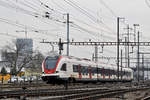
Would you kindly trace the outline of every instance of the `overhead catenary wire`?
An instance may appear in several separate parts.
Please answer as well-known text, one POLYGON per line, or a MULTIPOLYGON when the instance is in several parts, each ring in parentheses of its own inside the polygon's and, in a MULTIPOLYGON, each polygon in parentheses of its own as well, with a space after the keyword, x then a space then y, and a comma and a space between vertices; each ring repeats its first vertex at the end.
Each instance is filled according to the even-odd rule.
MULTIPOLYGON (((25 13, 25 14, 30 15, 34 17, 42 17, 40 18, 44 17, 44 15, 38 14, 36 12, 36 14, 32 12, 29 13, 25 12, 27 13, 24 12, 24 9, 20 9, 21 12, 25 13), (22 11, 22 10, 23 10, 23 11, 22 11)), ((18 9, 18 7, 16 6, 12 7, 15 9, 18 9)), ((50 20, 58 21, 59 23, 59 20, 53 19, 50 20)), ((3 5, 1 6, 8 7, 4 5, 3 5)))
POLYGON ((116 18, 118 17, 116 13, 102 0, 99 0, 99 2, 103 4, 105 7, 106 8, 110 11, 112 15, 116 18))
POLYGON ((85 30, 85 29, 80 27, 80 29, 81 29, 86 32, 91 33, 89 31, 85 30))
MULTIPOLYGON (((105 31, 109 33, 112 33, 110 32, 109 32, 103 29, 100 29, 100 27, 96 27, 92 25, 87 23, 84 21, 77 18, 76 17, 76 16, 71 13, 70 16, 73 20, 74 19, 80 23, 85 24, 83 25, 91 26, 91 28, 95 28, 95 29, 104 31, 105 33, 105 31)), ((60 5, 55 2, 54 1, 55 0, 50 0, 54 2, 52 3, 57 4, 55 5, 66 11, 63 6, 62 8, 61 6, 63 4, 60 5)), ((90 10, 91 9, 88 9, 88 13, 90 10)), ((94 14, 95 12, 90 11, 94 14)), ((111 18, 111 20, 112 20, 112 19, 111 18)))
MULTIPOLYGON (((43 30, 32 27, 18 23, 14 22, 16 21, 7 20, 9 19, 0 18, 0 22, 6 23, 11 25, 14 26, 24 29, 27 28, 27 30, 37 33, 48 35, 50 35, 48 34, 41 31, 43 31, 43 30)), ((51 33, 50 36, 51 35, 52 35, 51 33)), ((53 36, 55 36, 54 34, 53 36)))
MULTIPOLYGON (((56 20, 54 20, 60 22, 62 21, 56 20)), ((48 7, 47 5, 46 7, 48 7)), ((51 8, 51 10, 52 10, 52 9, 51 8)), ((82 29, 83 29, 83 28, 82 27, 82 29)), ((85 30, 84 29, 84 31, 85 31, 85 30)), ((86 30, 86 32, 87 32, 87 31, 86 30)))
MULTIPOLYGON (((97 32, 91 32, 91 30, 85 28, 87 28, 81 25, 81 24, 77 24, 75 23, 75 25, 70 25, 77 28, 87 33, 93 33, 91 35, 97 36, 95 35, 95 33, 97 34, 99 31, 97 30, 97 32), (79 27, 79 26, 81 26, 79 27)), ((29 13, 28 12, 24 12, 25 9, 21 9, 19 10, 21 12, 31 16, 30 15, 34 17, 36 16, 36 14, 33 14, 34 12, 31 10, 31 13, 29 9, 29 13)), ((43 12, 45 12, 45 11, 50 11, 50 9, 49 8, 47 9, 48 6, 45 5, 45 6, 42 6, 43 9, 42 9, 43 12), (45 8, 47 8, 45 9, 45 8)), ((42 20, 42 19, 40 19, 40 18, 42 18, 43 16, 42 14, 37 15, 37 16, 40 16, 36 18, 39 18, 39 19, 42 20)), ((62 23, 62 21, 59 21, 59 20, 53 20, 53 19, 49 19, 59 23, 59 22, 62 23)), ((45 20, 45 22, 48 22, 48 20, 47 21, 45 20)), ((16 7, 13 8, 16 9, 16 7)), ((108 39, 111 39, 108 37, 108 39)), ((17 6, 17 5, 16 5, 17 6)), ((32 7, 32 6, 31 7, 32 7)), ((40 7, 40 6, 39 6, 40 7)), ((29 7, 30 8, 30 7, 29 7)), ((32 8, 31 8, 32 9, 32 8)), ((37 13, 37 12, 36 13, 37 13)), ((39 13, 39 12, 38 12, 39 13)), ((54 17, 55 17, 55 16, 54 17)), ((65 20, 64 21, 65 21, 65 20)), ((50 23, 50 22, 49 22, 50 23)))
MULTIPOLYGON (((90 33, 88 31, 80 27, 80 29, 82 29, 84 31, 90 33)), ((48 6, 47 5, 47 7, 48 7, 48 6)))
POLYGON ((16 10, 21 11, 25 13, 26 14, 28 14, 34 16, 38 13, 32 11, 26 10, 18 6, 16 6, 16 5, 12 3, 12 4, 9 2, 4 1, 6 2, 2 1, 0 1, 0 5, 7 8, 16 9, 14 10, 18 9, 16 10))
POLYGON ((85 9, 81 8, 80 6, 73 2, 73 1, 70 1, 70 0, 64 0, 65 2, 76 9, 83 14, 86 15, 94 23, 98 24, 98 25, 101 25, 102 27, 105 27, 106 29, 110 30, 113 34, 117 34, 110 28, 107 25, 98 19, 95 16, 91 15, 89 12, 86 11, 85 9), (103 25, 103 26, 102 25, 103 25))
MULTIPOLYGON (((88 26, 88 27, 91 26, 89 27, 94 28, 98 30, 99 28, 93 26, 83 21, 76 18, 71 14, 69 15, 73 16, 70 18, 72 18, 79 22, 88 26)), ((100 29, 100 30, 101 30, 105 32, 109 32, 108 33, 110 32, 103 30, 105 29, 100 29)), ((59 5, 55 3, 58 7, 59 5)), ((53 0, 51 1, 55 2, 53 0)), ((62 8, 62 7, 61 6, 61 8, 62 8)), ((82 29, 83 29, 83 28, 82 27, 82 29)), ((86 30, 86 32, 87 32, 87 31, 86 30)), ((89 33, 89 32, 88 31, 88 33, 89 33)))
MULTIPOLYGON (((19 26, 21 25, 17 26, 19 25, 14 22, 12 24, 12 21, 8 21, 7 19, 7 23, 5 19, 5 22, 3 19, 3 22, 13 25, 23 28, 24 28, 28 25, 22 26, 23 25, 19 26)), ((32 28, 34 27, 30 28, 31 31, 32 28)), ((15 8, 16 8, 16 7, 15 6, 15 8)), ((34 28, 34 30, 35 30, 35 29, 34 28)), ((37 31, 36 30, 36 32, 37 32, 37 31)))
MULTIPOLYGON (((84 28, 83 28, 80 26, 76 24, 72 24, 76 26, 74 27, 76 27, 86 32, 95 36, 97 36, 96 32, 94 32, 87 30, 84 28)), ((114 38, 108 36, 106 37, 113 40, 114 38)))
POLYGON ((150 9, 150 0, 145 0, 145 2, 150 9))

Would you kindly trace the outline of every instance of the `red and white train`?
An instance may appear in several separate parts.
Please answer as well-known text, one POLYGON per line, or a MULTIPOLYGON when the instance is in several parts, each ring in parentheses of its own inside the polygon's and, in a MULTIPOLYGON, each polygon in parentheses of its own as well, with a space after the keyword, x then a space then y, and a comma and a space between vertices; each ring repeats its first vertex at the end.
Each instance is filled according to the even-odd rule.
MULTIPOLYGON (((65 81, 72 82, 98 82, 96 81, 105 82, 124 81, 124 82, 128 81, 132 81, 133 79, 133 73, 132 69, 128 68, 122 68, 122 71, 119 72, 120 76, 118 81, 117 74, 117 67, 112 65, 104 64, 100 63, 96 63, 96 62, 85 59, 81 59, 73 57, 63 56, 58 56, 52 57, 48 56, 43 62, 42 67, 42 79, 48 83, 60 83, 65 81)), ((121 69, 120 67, 119 69, 121 69)))

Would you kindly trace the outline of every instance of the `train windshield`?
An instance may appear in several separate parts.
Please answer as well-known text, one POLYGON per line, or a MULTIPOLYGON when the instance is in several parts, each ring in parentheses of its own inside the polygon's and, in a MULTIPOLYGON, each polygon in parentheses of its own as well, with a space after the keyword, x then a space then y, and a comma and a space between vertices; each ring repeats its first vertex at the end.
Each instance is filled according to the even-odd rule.
POLYGON ((45 69, 50 70, 50 69, 54 69, 56 65, 58 59, 58 55, 57 57, 47 57, 45 61, 45 69))

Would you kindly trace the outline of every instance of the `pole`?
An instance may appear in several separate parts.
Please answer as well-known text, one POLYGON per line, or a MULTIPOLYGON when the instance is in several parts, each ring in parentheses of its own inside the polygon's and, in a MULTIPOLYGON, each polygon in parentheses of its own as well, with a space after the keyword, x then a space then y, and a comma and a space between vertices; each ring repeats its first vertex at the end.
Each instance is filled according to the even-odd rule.
POLYGON ((136 25, 134 23, 134 42, 136 42, 136 25))
POLYGON ((95 57, 94 56, 94 52, 92 55, 92 60, 93 62, 95 57))
POLYGON ((27 40, 27 27, 25 27, 25 37, 27 40))
POLYGON ((119 80, 119 19, 121 18, 117 17, 117 70, 118 82, 119 80))
POLYGON ((122 80, 122 74, 123 76, 122 70, 122 66, 123 68, 122 63, 122 48, 121 50, 121 82, 122 80))
MULTIPOLYGON (((129 66, 128 65, 128 55, 127 48, 128 50, 127 45, 127 44, 125 46, 125 60, 126 64, 125 62, 125 67, 129 66)), ((127 42, 127 37, 125 37, 125 42, 126 44, 127 42)))
POLYGON ((137 57, 137 61, 138 59, 137 64, 137 79, 139 83, 139 59, 140 61, 139 56, 139 30, 138 33, 138 44, 137 57))
POLYGON ((67 13, 67 56, 69 56, 69 13, 67 13))
POLYGON ((95 45, 95 62, 99 61, 98 60, 98 47, 99 46, 95 45))
POLYGON ((136 27, 140 25, 138 24, 133 24, 134 28, 134 42, 136 42, 136 27))
MULTIPOLYGON (((129 48, 129 43, 128 45, 128 67, 130 67, 130 62, 129 51, 130 53, 129 48)), ((130 33, 129 29, 130 31, 129 24, 127 27, 128 33, 127 31, 128 37, 128 42, 130 42, 129 39, 130 41, 129 33, 130 33)))
POLYGON ((142 75, 143 73, 142 77, 143 75, 143 83, 144 81, 144 53, 142 56, 142 75))
POLYGON ((136 26, 134 29, 134 42, 136 42, 136 26))
POLYGON ((147 65, 147 81, 148 79, 148 70, 149 72, 148 67, 148 62, 147 65))
POLYGON ((62 46, 61 39, 60 37, 59 39, 59 55, 61 55, 62 46))

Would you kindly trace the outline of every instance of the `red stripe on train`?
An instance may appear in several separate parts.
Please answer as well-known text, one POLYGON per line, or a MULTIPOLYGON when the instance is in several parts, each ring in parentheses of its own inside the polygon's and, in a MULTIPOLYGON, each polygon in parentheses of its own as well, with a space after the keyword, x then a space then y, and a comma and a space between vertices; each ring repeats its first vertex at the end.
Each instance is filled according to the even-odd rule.
POLYGON ((58 67, 58 65, 62 57, 61 55, 58 60, 54 69, 46 70, 45 67, 45 59, 43 63, 44 71, 46 74, 51 74, 55 72, 57 67, 58 67))

